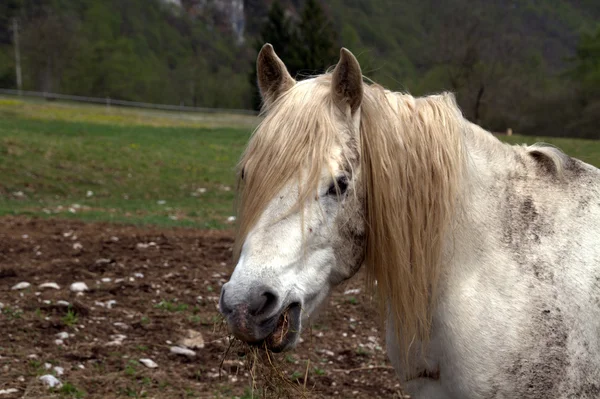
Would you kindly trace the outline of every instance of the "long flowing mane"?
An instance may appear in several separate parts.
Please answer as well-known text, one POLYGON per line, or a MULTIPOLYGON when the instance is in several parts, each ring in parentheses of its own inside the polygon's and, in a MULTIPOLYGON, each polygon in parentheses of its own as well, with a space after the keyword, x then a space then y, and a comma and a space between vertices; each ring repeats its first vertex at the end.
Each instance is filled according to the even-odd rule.
POLYGON ((371 86, 366 92, 361 111, 361 165, 366 201, 367 244, 365 261, 369 281, 378 299, 381 314, 395 321, 394 327, 400 351, 406 355, 404 361, 408 364, 411 351, 412 342, 427 343, 431 327, 432 313, 438 287, 444 239, 452 224, 457 206, 465 164, 462 136, 464 121, 452 95, 444 94, 420 98, 390 92, 371 86))
MULTIPOLYGON (((364 97, 361 105, 360 148, 361 181, 365 198, 365 216, 367 240, 365 259, 368 276, 384 317, 388 315, 394 320, 400 351, 408 356, 412 341, 427 342, 431 326, 432 310, 438 287, 444 238, 453 221, 465 163, 461 133, 464 128, 464 121, 451 93, 419 98, 387 91, 375 84, 364 86, 364 97)), ((306 171, 301 180, 306 183, 300 188, 298 208, 317 192, 323 167, 328 165, 333 146, 340 141, 340 114, 331 98, 331 74, 327 73, 312 80, 298 83, 271 106, 262 122, 252 136, 239 164, 239 190, 238 231, 234 253, 237 260, 246 236, 269 202, 289 182, 300 178, 299 171, 306 171)))

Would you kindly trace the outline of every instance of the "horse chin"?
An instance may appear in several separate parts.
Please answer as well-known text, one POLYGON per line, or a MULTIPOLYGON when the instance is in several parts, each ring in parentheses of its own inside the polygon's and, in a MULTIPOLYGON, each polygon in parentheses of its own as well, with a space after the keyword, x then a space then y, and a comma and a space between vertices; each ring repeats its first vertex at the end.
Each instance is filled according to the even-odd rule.
POLYGON ((275 329, 265 340, 267 348, 273 352, 278 353, 288 351, 292 349, 296 346, 300 335, 301 321, 301 306, 297 302, 288 307, 282 313, 279 318, 275 329))

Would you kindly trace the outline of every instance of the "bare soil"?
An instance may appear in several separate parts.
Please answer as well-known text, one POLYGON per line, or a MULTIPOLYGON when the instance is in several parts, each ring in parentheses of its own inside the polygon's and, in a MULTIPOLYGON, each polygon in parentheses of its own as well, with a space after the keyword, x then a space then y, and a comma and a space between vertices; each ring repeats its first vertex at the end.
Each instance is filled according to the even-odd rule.
MULTIPOLYGON (((84 397, 89 398, 141 397, 154 398, 258 398, 265 382, 278 385, 277 379, 267 374, 268 363, 252 368, 251 356, 231 341, 216 308, 221 285, 229 279, 232 233, 228 232, 124 226, 111 224, 19 217, 0 218, 0 380, 0 390, 17 389, 16 393, 0 394, 0 398, 84 397), (200 332, 204 341, 203 347, 193 349, 195 357, 172 354, 169 350, 189 334, 189 330, 200 332), (62 388, 47 389, 38 378, 53 373, 63 384, 62 388), (90 290, 78 294, 69 290, 73 282, 84 282, 90 290), (150 369, 138 361, 143 358, 152 359, 159 367, 150 369), (61 289, 41 289, 38 285, 49 282, 57 283, 61 289), (29 282, 31 287, 20 290, 11 289, 20 282, 29 282), (70 335, 60 343, 58 334, 66 332, 70 335), (65 373, 59 376, 54 366, 62 367, 65 373)), ((364 278, 359 275, 337 288, 311 328, 303 332, 303 340, 294 352, 259 357, 273 363, 277 374, 284 376, 299 390, 298 397, 391 398, 401 396, 398 381, 385 355, 373 305, 364 289, 364 278)))

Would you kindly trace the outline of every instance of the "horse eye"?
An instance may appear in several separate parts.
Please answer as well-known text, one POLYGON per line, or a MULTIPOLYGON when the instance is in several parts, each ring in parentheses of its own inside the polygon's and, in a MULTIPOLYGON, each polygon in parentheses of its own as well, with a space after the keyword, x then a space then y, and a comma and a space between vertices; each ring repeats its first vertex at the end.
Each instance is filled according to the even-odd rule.
POLYGON ((328 197, 329 196, 333 196, 342 195, 347 191, 348 185, 348 180, 346 176, 342 176, 337 178, 336 182, 337 184, 337 188, 335 183, 332 183, 327 192, 328 197))

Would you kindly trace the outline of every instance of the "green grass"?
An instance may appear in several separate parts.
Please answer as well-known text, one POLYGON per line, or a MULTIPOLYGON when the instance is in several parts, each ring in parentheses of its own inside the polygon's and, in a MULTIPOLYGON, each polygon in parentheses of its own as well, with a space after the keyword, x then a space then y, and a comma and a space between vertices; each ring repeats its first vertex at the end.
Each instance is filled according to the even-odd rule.
POLYGON ((23 114, 13 115, 0 101, 0 173, 3 177, 0 183, 0 214, 22 214, 55 216, 103 221, 216 228, 227 226, 227 217, 233 215, 234 183, 234 167, 252 130, 239 128, 172 127, 138 125, 136 120, 130 124, 106 124, 65 120, 35 119, 23 114))
POLYGON ((167 301, 163 300, 153 307, 170 312, 182 312, 187 310, 188 309, 188 305, 183 303, 176 303, 169 301, 167 301))
POLYGON ((65 316, 63 316, 61 320, 65 326, 71 327, 78 323, 78 317, 76 313, 70 308, 69 309, 65 316))
MULTIPOLYGON (((154 112, 38 101, 24 101, 0 97, 0 215, 31 215, 47 217, 75 218, 84 220, 204 228, 229 228, 228 216, 234 216, 234 169, 258 118, 226 115, 209 115, 154 112)), ((518 136, 500 136, 501 140, 516 143, 543 141, 556 145, 572 156, 600 167, 600 141, 518 136)))

